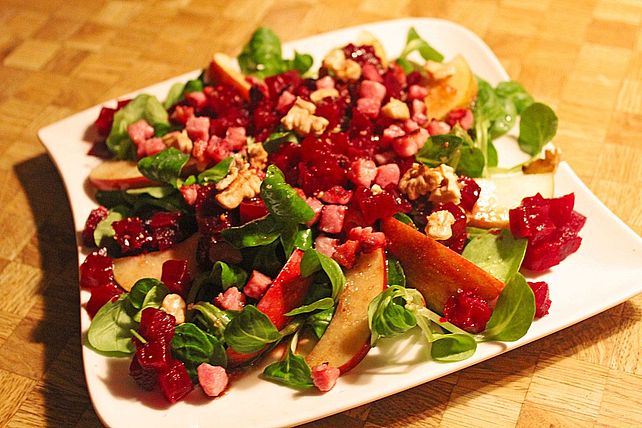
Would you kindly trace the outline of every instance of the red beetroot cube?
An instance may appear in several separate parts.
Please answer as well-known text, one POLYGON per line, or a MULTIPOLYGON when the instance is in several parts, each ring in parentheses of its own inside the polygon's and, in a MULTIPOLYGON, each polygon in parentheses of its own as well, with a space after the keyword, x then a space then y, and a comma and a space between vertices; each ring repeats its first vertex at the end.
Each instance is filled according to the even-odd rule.
POLYGON ((136 357, 141 367, 145 369, 162 370, 168 369, 172 359, 169 344, 163 340, 158 341, 150 341, 139 347, 136 352, 136 357))
POLYGON ((122 220, 113 222, 112 224, 115 234, 113 238, 120 247, 121 251, 124 255, 130 255, 139 253, 143 250, 145 245, 151 242, 152 239, 145 228, 141 219, 137 217, 131 217, 122 220))
POLYGON ((324 232, 329 233, 340 233, 343 227, 344 219, 347 207, 338 205, 327 205, 323 207, 321 212, 321 216, 319 224, 319 229, 324 232))
POLYGON ((186 296, 190 284, 192 280, 187 260, 168 260, 163 263, 162 267, 161 282, 173 293, 179 294, 184 297, 186 296))
POLYGON ((170 363, 169 368, 158 373, 158 384, 165 398, 171 403, 175 403, 185 397, 194 388, 189 375, 183 363, 178 360, 174 360, 170 363))
POLYGON ((148 342, 159 341, 163 341, 167 343, 170 343, 174 335, 175 327, 175 317, 162 310, 150 307, 143 310, 138 331, 148 342))
POLYGON ((269 213, 262 199, 258 197, 254 197, 256 198, 246 199, 242 201, 239 207, 240 219, 243 224, 256 219, 266 216, 269 213))
POLYGON ((319 194, 320 199, 324 202, 328 204, 334 204, 345 205, 349 203, 352 197, 353 193, 351 190, 348 190, 341 186, 334 186, 324 191, 319 194))
POLYGON ((461 190, 461 200, 460 204, 462 208, 471 213, 479 197, 481 191, 480 186, 476 183, 474 179, 463 175, 459 177, 459 183, 463 186, 461 190))
POLYGON ((444 318, 451 323, 471 333, 478 333, 484 330, 492 312, 486 301, 471 291, 464 292, 460 291, 448 299, 444 309, 444 318))
POLYGON ((101 307, 110 301, 114 300, 125 291, 113 283, 110 283, 105 285, 93 288, 91 291, 91 296, 85 308, 92 319, 101 307))
POLYGON ((107 256, 105 249, 92 252, 88 255, 80 266, 79 277, 80 275, 80 286, 83 288, 93 288, 110 285, 114 283, 113 270, 113 262, 111 258, 107 256))
POLYGON ((87 219, 83 230, 82 235, 83 244, 88 247, 95 247, 94 232, 98 223, 102 220, 107 217, 108 213, 108 209, 100 205, 98 208, 92 210, 89 215, 87 219))
POLYGON ((151 369, 145 369, 140 365, 136 356, 135 355, 132 359, 129 369, 129 375, 131 376, 138 386, 145 390, 150 391, 154 390, 158 384, 158 376, 155 370, 151 369))
POLYGON ((547 283, 543 281, 537 282, 528 282, 528 284, 532 290, 535 296, 535 304, 536 310, 535 315, 535 319, 538 319, 544 316, 548 313, 551 303, 549 296, 549 288, 547 283))

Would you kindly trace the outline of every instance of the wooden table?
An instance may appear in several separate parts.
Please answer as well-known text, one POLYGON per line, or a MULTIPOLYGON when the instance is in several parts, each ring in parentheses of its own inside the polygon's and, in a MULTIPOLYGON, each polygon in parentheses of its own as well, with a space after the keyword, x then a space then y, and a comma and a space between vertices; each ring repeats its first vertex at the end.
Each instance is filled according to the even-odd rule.
MULTIPOLYGON (((81 357, 75 239, 69 206, 59 176, 36 137, 37 129, 96 103, 205 65, 216 50, 234 54, 259 23, 275 29, 285 41, 341 27, 404 16, 429 16, 447 18, 472 29, 490 45, 512 77, 522 82, 536 97, 555 107, 561 122, 556 140, 567 160, 592 191, 639 234, 642 230, 642 3, 637 0, 487 0, 381 1, 247 0, 230 2, 223 0, 111 1, 89 0, 0 0, 0 315, 0 426, 99 426, 85 387, 81 357)), ((642 426, 642 295, 555 335, 458 373, 316 423, 311 426, 590 426, 599 425, 642 426)))

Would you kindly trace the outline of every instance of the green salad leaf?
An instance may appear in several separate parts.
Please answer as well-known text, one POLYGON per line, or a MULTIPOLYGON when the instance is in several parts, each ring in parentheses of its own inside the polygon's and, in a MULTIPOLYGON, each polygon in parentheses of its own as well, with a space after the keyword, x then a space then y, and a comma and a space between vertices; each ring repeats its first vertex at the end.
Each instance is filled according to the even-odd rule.
POLYGON ((178 187, 180 175, 183 168, 190 158, 190 155, 182 152, 174 147, 170 147, 154 155, 145 157, 138 161, 138 168, 142 175, 153 181, 169 184, 174 187, 178 187))
POLYGON ((421 38, 414 27, 411 27, 408 31, 406 39, 406 45, 396 61, 404 70, 405 73, 409 73, 415 68, 411 62, 407 58, 411 53, 417 51, 424 60, 431 60, 437 62, 443 62, 444 56, 433 47, 425 40, 421 38))
POLYGON ((267 169, 266 176, 261 185, 260 196, 269 212, 284 222, 304 224, 314 217, 314 212, 303 198, 290 185, 286 183, 283 173, 274 165, 270 165, 267 169))
POLYGON ((225 330, 224 335, 225 342, 237 352, 244 353, 251 353, 261 350, 266 345, 279 341, 282 337, 274 325, 267 316, 260 311, 253 305, 247 305, 240 313, 229 322, 225 330))
POLYGON ((465 246, 462 256, 479 266, 503 282, 507 282, 518 272, 525 254, 527 245, 527 239, 515 239, 508 229, 499 230, 493 229, 471 235, 469 243, 465 246))
POLYGON ((303 357, 295 354, 293 348, 296 348, 297 335, 295 334, 288 349, 288 351, 282 360, 271 364, 264 369, 262 375, 265 379, 277 382, 293 388, 309 388, 313 386, 311 373, 311 369, 303 357))
POLYGON ((248 278, 247 272, 240 267, 233 264, 229 264, 222 261, 218 261, 213 265, 211 276, 218 287, 219 286, 222 290, 226 290, 231 287, 237 287, 240 291, 246 283, 248 278))
POLYGON ((188 322, 176 326, 175 332, 172 340, 171 345, 173 355, 184 363, 192 376, 200 364, 207 363, 216 366, 227 367, 227 355, 223 343, 216 337, 204 331, 194 324, 188 322))
POLYGON ((264 246, 270 244, 275 241, 280 237, 281 229, 281 224, 272 216, 268 216, 257 219, 236 227, 232 227, 225 229, 221 232, 224 239, 238 249, 250 247, 264 246))
POLYGON ((231 156, 216 164, 215 166, 208 169, 199 174, 197 178, 197 182, 201 184, 210 183, 216 184, 217 183, 227 176, 231 165, 235 157, 231 156))
POLYGON ((97 247, 101 247, 102 239, 114 237, 115 231, 112 226, 113 222, 121 220, 127 216, 127 210, 121 205, 117 205, 116 207, 109 209, 107 216, 97 224, 93 234, 94 242, 97 247))
POLYGON ((538 155, 541 151, 546 143, 552 140, 557 131, 558 119, 553 110, 547 105, 540 103, 534 103, 523 110, 520 122, 520 130, 518 142, 521 149, 532 156, 538 155))
POLYGON ((343 289, 346 283, 346 279, 341 268, 335 260, 326 256, 311 248, 306 250, 301 261, 300 269, 302 277, 307 277, 318 271, 322 270, 329 279, 332 286, 332 298, 336 299, 343 289))
POLYGON ((135 352, 135 348, 131 340, 132 335, 131 330, 136 328, 138 324, 134 319, 134 316, 137 311, 131 304, 126 293, 123 293, 118 300, 107 302, 95 315, 90 325, 87 335, 88 341, 93 348, 101 352, 129 354, 135 352))
POLYGON ((389 254, 386 259, 387 275, 387 285, 398 285, 404 287, 406 286, 406 280, 405 273, 402 266, 400 262, 396 257, 391 254, 389 254))
POLYGON ((290 311, 285 314, 287 316, 294 316, 302 314, 309 313, 319 310, 324 310, 331 309, 334 305, 334 300, 329 297, 320 299, 310 304, 301 306, 290 311))
POLYGON ((195 318, 205 329, 205 331, 215 336, 220 340, 223 340, 225 330, 230 321, 236 316, 236 312, 222 310, 211 303, 204 301, 199 301, 191 306, 190 310, 196 312, 195 318))
POLYGON ((487 324, 486 329, 482 334, 484 340, 511 341, 516 341, 525 335, 529 328, 533 320, 535 313, 535 299, 533 291, 527 283, 524 277, 520 273, 516 273, 504 288, 498 299, 490 319, 487 324))

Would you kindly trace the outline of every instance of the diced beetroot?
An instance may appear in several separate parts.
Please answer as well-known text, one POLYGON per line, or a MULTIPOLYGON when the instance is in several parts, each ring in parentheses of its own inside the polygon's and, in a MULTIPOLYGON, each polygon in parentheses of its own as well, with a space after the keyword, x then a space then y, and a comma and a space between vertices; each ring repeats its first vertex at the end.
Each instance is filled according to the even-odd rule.
POLYGON ((145 119, 141 119, 127 126, 127 131, 129 136, 133 143, 137 146, 141 144, 146 140, 154 136, 154 129, 145 119))
POLYGON ((473 127, 474 121, 473 112, 469 109, 456 109, 451 111, 450 111, 446 117, 446 121, 451 127, 458 123, 464 130, 468 130, 473 127))
POLYGON ((93 318, 100 308, 110 301, 114 300, 125 291, 112 282, 108 284, 103 285, 91 289, 91 296, 86 306, 86 309, 90 317, 93 318))
POLYGON ((264 79, 270 96, 272 100, 276 100, 282 92, 287 90, 292 92, 301 84, 301 77, 297 70, 290 70, 283 73, 267 77, 264 79))
POLYGON ((180 295, 185 298, 192 280, 191 273, 189 269, 187 260, 168 260, 163 263, 162 267, 161 282, 169 289, 171 293, 175 293, 180 295))
POLYGON ((211 397, 217 397, 226 389, 229 381, 229 378, 224 368, 220 366, 213 366, 206 363, 201 363, 197 369, 198 379, 199 383, 205 394, 211 397))
POLYGON ((328 233, 338 233, 342 231, 345 214, 347 207, 339 205, 327 205, 323 207, 321 212, 321 216, 319 224, 319 230, 328 233))
POLYGON ((150 138, 143 141, 137 146, 137 157, 140 158, 148 156, 152 156, 162 151, 167 148, 167 147, 161 138, 156 137, 154 138, 150 138))
POLYGON ((410 85, 408 89, 408 99, 411 100, 424 100, 428 94, 428 90, 426 87, 414 84, 415 85, 410 85))
POLYGON ((288 91, 284 91, 279 97, 277 102, 276 109, 280 114, 284 114, 288 112, 293 105, 296 100, 296 96, 288 91))
POLYGON ((91 253, 85 258, 79 269, 80 285, 83 288, 94 288, 109 285, 114 283, 113 268, 113 262, 111 258, 107 256, 106 250, 102 249, 91 253))
POLYGON ((381 107, 381 103, 378 99, 370 98, 358 98, 356 109, 361 113, 367 117, 372 119, 376 118, 379 114, 381 107))
POLYGON ((366 224, 357 224, 363 226, 372 225, 376 220, 389 217, 399 212, 409 213, 412 208, 409 202, 395 190, 395 186, 390 185, 381 192, 375 195, 370 189, 364 187, 360 187, 356 189, 353 197, 352 204, 358 208, 366 224))
POLYGON ((397 186, 399 182, 400 178, 400 170, 398 165, 393 163, 388 164, 377 167, 376 176, 374 182, 382 188, 384 188, 391 184, 397 186))
POLYGON ((363 80, 360 85, 359 90, 359 94, 361 98, 373 99, 379 101, 379 104, 385 98, 386 90, 384 85, 376 81, 367 80, 363 80))
POLYGON ((158 384, 165 398, 171 403, 175 403, 185 397, 194 387, 186 368, 182 362, 178 360, 173 360, 168 369, 159 372, 158 377, 158 384))
POLYGON ((353 227, 348 233, 348 239, 357 241, 360 243, 360 247, 365 253, 369 253, 378 248, 386 248, 386 235, 382 232, 374 232, 372 227, 353 227))
POLYGON ((381 83, 384 81, 380 73, 378 68, 372 64, 364 64, 362 67, 362 75, 365 80, 381 83))
POLYGON ((198 190, 201 185, 195 184, 191 184, 193 185, 183 186, 179 189, 185 201, 188 205, 193 206, 196 202, 198 195, 198 190))
POLYGON ((479 333, 484 330, 492 312, 487 302, 481 298, 472 291, 464 291, 459 290, 455 295, 449 297, 444 308, 444 318, 451 323, 471 333, 479 333))
POLYGON ((256 198, 246 199, 242 201, 239 207, 239 211, 241 222, 243 224, 256 219, 263 217, 269 213, 262 199, 258 197, 254 197, 256 198))
POLYGON ((199 140, 208 141, 209 139, 210 119, 207 117, 200 117, 192 116, 187 120, 186 125, 186 130, 191 140, 194 141, 199 140))
POLYGON ((88 247, 95 247, 94 232, 98 223, 102 220, 107 217, 108 213, 108 209, 100 205, 98 208, 92 210, 89 215, 87 219, 83 230, 82 235, 83 244, 88 247))
POLYGON ((344 54, 346 58, 351 59, 358 63, 362 67, 366 65, 366 64, 370 64, 376 67, 381 67, 381 62, 376 54, 373 46, 369 45, 358 45, 348 44, 343 48, 344 54))
POLYGON ((446 122, 440 121, 434 119, 430 121, 427 127, 428 132, 430 136, 441 135, 449 133, 451 128, 446 122))
POLYGON ((130 217, 125 219, 113 222, 112 227, 115 232, 113 239, 119 246, 122 254, 131 255, 139 253, 144 249, 145 245, 151 242, 151 237, 145 228, 141 219, 137 217, 130 217))
POLYGON ((348 173, 348 177, 355 185, 359 186, 370 187, 375 178, 377 173, 377 169, 374 161, 367 159, 357 159, 351 163, 349 172, 348 173))
POLYGON ((168 368, 172 360, 169 343, 168 343, 163 340, 158 341, 149 341, 138 348, 136 352, 136 357, 140 365, 143 369, 164 370, 168 368))
POLYGON ((335 385, 337 380, 340 375, 340 371, 338 368, 330 367, 327 363, 323 363, 323 364, 313 367, 311 371, 312 380, 314 385, 322 392, 326 392, 332 389, 335 385))
POLYGON ((390 64, 388 69, 383 76, 383 83, 386 88, 387 98, 394 98, 401 99, 402 90, 406 85, 406 77, 404 72, 402 68, 395 63, 390 64))
POLYGON ((360 246, 358 241, 349 240, 344 243, 336 247, 335 251, 331 257, 336 261, 342 266, 348 269, 352 268, 356 261, 356 257, 360 246))
POLYGON ((225 292, 221 293, 214 299, 214 304, 220 308, 224 310, 234 310, 238 311, 242 310, 246 302, 245 295, 242 294, 237 287, 229 287, 225 292))
POLYGON ((351 190, 348 190, 341 186, 334 186, 329 189, 322 192, 319 195, 322 201, 328 204, 334 204, 345 205, 349 203, 352 197, 353 193, 351 190))
POLYGON ((170 343, 174 335, 175 325, 175 317, 162 310, 150 307, 144 309, 141 315, 141 320, 139 326, 138 331, 146 340, 151 342, 156 341, 165 341, 166 343, 170 343))
POLYGON ((307 197, 306 202, 314 212, 314 216, 305 224, 310 227, 318 222, 319 218, 320 218, 323 205, 317 198, 313 197, 307 197))
POLYGON ((535 298, 535 304, 536 310, 535 315, 535 319, 538 319, 544 316, 548 313, 551 303, 549 296, 549 288, 547 283, 543 281, 537 282, 528 282, 528 284, 532 290, 534 294, 535 298))
POLYGON ((523 267, 535 271, 542 271, 557 265, 567 257, 578 250, 583 239, 574 233, 567 233, 561 230, 561 233, 556 233, 554 238, 533 245, 528 247, 523 263, 523 267))
POLYGON ((324 255, 328 257, 332 257, 339 243, 339 240, 324 235, 320 235, 315 239, 314 246, 315 250, 324 255))
POLYGON ((145 390, 150 391, 154 390, 158 384, 158 376, 155 370, 151 369, 145 369, 140 365, 136 356, 135 355, 132 359, 129 369, 129 375, 131 376, 138 386, 145 390))
POLYGON ((108 136, 111 130, 113 123, 113 118, 116 111, 115 109, 107 107, 102 107, 99 113, 98 117, 94 123, 96 130, 100 136, 104 137, 108 136))
POLYGON ((201 91, 193 91, 185 94, 185 101, 191 106, 199 110, 205 107, 207 103, 207 98, 205 94, 201 91))
POLYGON ((479 197, 481 189, 474 179, 461 175, 458 181, 462 185, 461 192, 461 200, 460 204, 462 208, 471 213, 479 197))
POLYGON ((268 288, 272 283, 272 279, 268 276, 254 269, 248 281, 243 288, 243 293, 247 296, 254 299, 259 300, 263 295, 268 288))

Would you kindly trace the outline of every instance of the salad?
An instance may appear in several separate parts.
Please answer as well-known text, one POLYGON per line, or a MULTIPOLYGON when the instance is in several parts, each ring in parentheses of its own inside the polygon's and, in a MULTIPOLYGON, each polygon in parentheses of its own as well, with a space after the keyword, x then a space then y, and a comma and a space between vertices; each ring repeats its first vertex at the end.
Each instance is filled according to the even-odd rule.
POLYGON ((258 28, 236 60, 219 53, 198 78, 174 85, 163 102, 146 93, 102 109, 94 127, 100 137, 90 153, 106 159, 89 174, 99 206, 89 213, 81 238, 90 252, 80 267, 80 286, 92 291, 86 309, 93 318, 87 336, 88 347, 111 356, 131 359, 129 375, 142 389, 159 391, 172 403, 184 398, 198 385, 207 396, 217 397, 229 387, 230 376, 263 359, 271 359, 260 377, 295 388, 330 391, 339 376, 356 366, 377 343, 419 327, 435 361, 458 361, 472 356, 481 341, 514 341, 525 335, 534 319, 545 316, 551 304, 546 282, 528 282, 520 272, 549 270, 579 248, 585 217, 573 210, 574 195, 553 198, 552 177, 560 152, 548 148, 543 159, 538 157, 556 133, 557 119, 550 107, 534 101, 519 83, 508 81, 494 87, 474 75, 463 56, 447 60, 411 28, 401 55, 390 63, 380 43, 370 34, 326 54, 319 69, 312 72, 313 58, 303 52, 284 59, 278 37, 270 29, 258 28), (518 145, 532 159, 509 170, 499 168, 494 141, 515 127, 519 118, 518 145))

